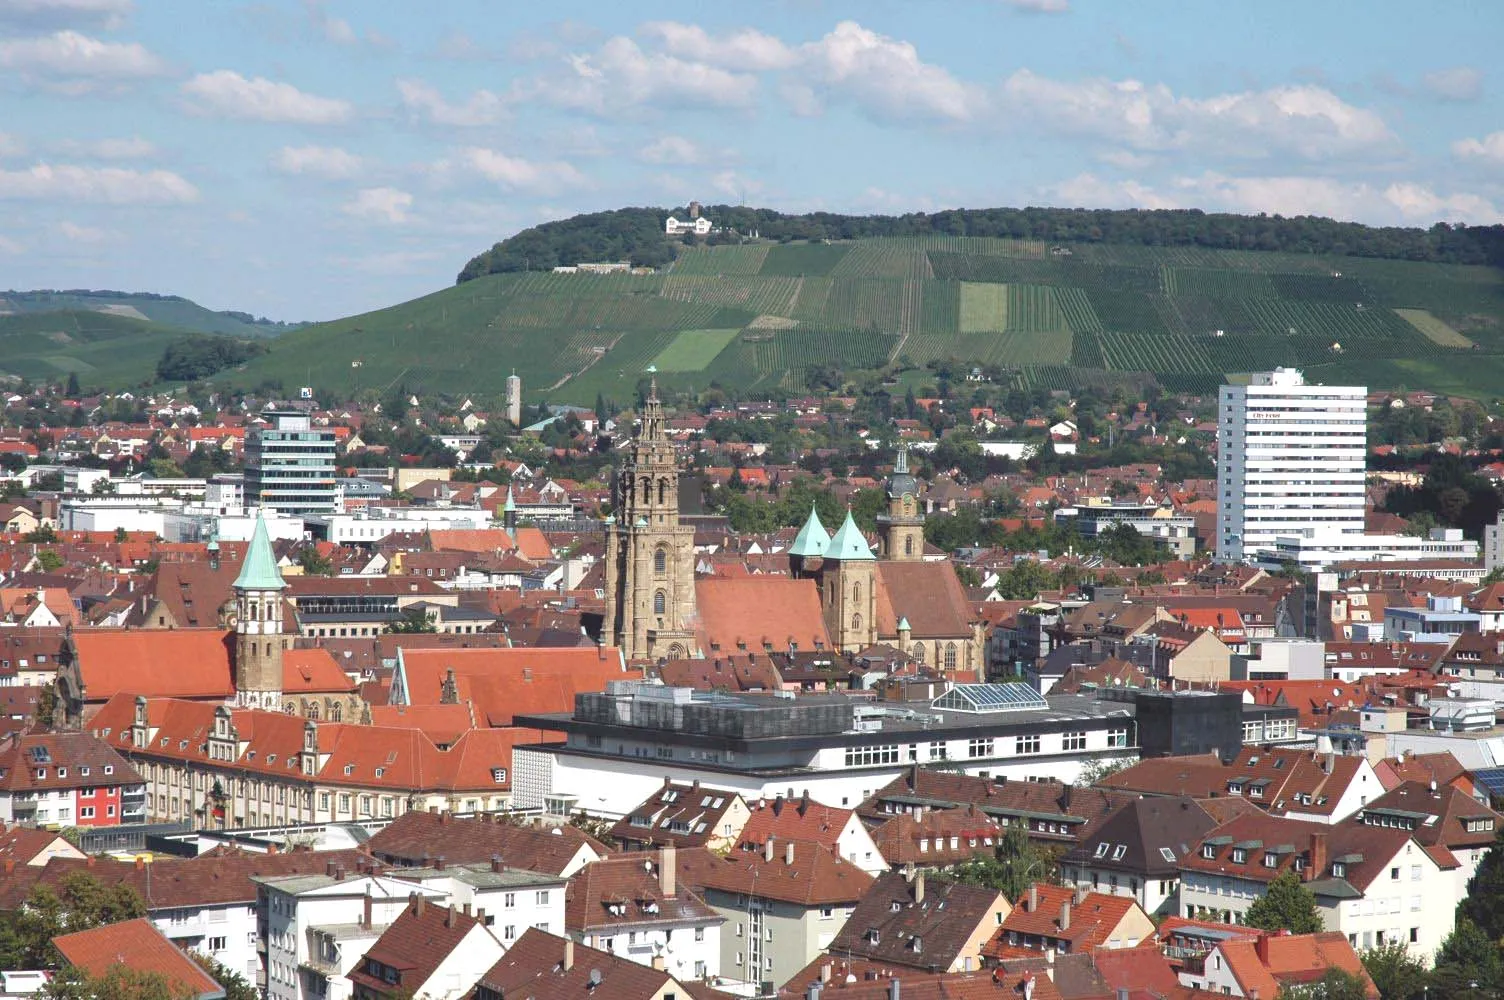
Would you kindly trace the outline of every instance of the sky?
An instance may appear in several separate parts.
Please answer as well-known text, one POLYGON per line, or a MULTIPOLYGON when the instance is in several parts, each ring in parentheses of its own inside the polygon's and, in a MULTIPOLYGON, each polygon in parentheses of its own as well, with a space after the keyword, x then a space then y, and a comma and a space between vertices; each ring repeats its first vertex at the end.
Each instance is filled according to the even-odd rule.
POLYGON ((783 210, 877 213, 1030 205, 1165 208, 1322 215, 1374 224, 1504 223, 1504 72, 1492 57, 1504 35, 1504 4, 1494 0, 859 0, 740 0, 730 3, 467 0, 0 0, 0 288, 101 288, 181 294, 207 305, 288 320, 322 320, 379 308, 448 286, 469 257, 522 228, 575 213, 633 205, 740 202, 783 210))

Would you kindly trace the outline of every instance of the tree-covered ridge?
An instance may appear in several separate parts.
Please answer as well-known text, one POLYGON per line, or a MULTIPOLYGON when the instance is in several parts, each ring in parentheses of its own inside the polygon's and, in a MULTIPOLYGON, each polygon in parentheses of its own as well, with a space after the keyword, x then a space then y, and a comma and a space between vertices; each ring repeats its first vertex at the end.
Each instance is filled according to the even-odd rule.
MULTIPOLYGON (((1504 265, 1504 226, 1435 225, 1429 228, 1375 227, 1312 216, 1210 214, 1199 210, 1130 210, 1035 208, 960 209, 895 216, 817 213, 790 215, 767 209, 717 205, 703 211, 719 227, 772 240, 844 240, 883 237, 954 236, 1030 239, 1064 243, 1098 243, 1329 254, 1443 263, 1504 265)), ((635 265, 660 267, 672 260, 678 240, 665 236, 662 222, 670 214, 686 217, 686 209, 628 208, 581 215, 533 227, 506 239, 469 261, 458 277, 459 283, 491 273, 546 269, 583 262, 629 260, 635 265)))

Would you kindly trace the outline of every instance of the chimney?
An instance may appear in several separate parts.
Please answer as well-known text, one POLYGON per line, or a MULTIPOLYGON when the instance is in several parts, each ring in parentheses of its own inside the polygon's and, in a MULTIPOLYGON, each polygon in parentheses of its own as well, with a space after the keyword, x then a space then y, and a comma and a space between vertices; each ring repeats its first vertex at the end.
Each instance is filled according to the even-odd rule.
POLYGON ((1035 912, 1038 908, 1039 903, 1038 894, 1038 887, 1037 883, 1031 883, 1029 890, 1027 904, 1026 908, 1027 912, 1035 912))
POLYGON ((145 858, 141 855, 137 855, 135 858, 135 867, 138 871, 144 869, 145 865, 145 858))
POLYGON ((426 910, 426 897, 421 894, 417 894, 413 912, 416 917, 424 917, 426 910))
POLYGON ((446 857, 443 855, 439 855, 434 860, 434 866, 435 870, 442 871, 446 869, 446 857))
POLYGON ((1327 867, 1327 833, 1312 833, 1310 837, 1309 862, 1305 873, 1306 881, 1311 881, 1322 877, 1327 867))
POLYGON ((774 852, 774 839, 772 835, 769 835, 763 845, 764 849, 763 853, 765 862, 772 863, 774 852))
POLYGON ((793 841, 790 841, 785 844, 785 862, 786 866, 793 866, 795 857, 795 845, 793 841))
POLYGON ((1255 942, 1256 953, 1261 964, 1268 968, 1270 963, 1269 950, 1269 939, 1271 935, 1267 933, 1260 933, 1255 942))
POLYGON ((775 799, 772 806, 775 817, 780 815, 784 805, 784 799, 782 795, 775 797, 775 799))
POLYGON ((467 917, 471 916, 471 903, 467 902, 462 904, 462 910, 463 914, 467 917))
POLYGON ((923 903, 925 894, 925 877, 922 872, 915 876, 913 884, 914 901, 917 905, 923 903))
POLYGON ((888 1000, 900 1000, 900 981, 896 976, 889 980, 888 989, 888 1000))
POLYGON ((575 956, 574 952, 575 948, 575 942, 566 935, 564 946, 564 955, 562 963, 562 970, 568 972, 573 968, 575 956))
POLYGON ((651 960, 651 967, 656 971, 662 972, 666 970, 666 963, 663 955, 654 955, 651 960))
POLYGON ((501 872, 503 869, 502 856, 499 854, 492 854, 490 858, 490 866, 492 872, 501 872))
POLYGON ((456 909, 452 901, 448 906, 446 914, 444 918, 444 925, 448 928, 453 928, 455 923, 456 909))
POLYGON ((373 914, 373 900, 368 889, 363 898, 363 909, 361 922, 360 926, 368 930, 372 928, 373 914))
POLYGON ((661 849, 659 857, 659 878, 661 890, 665 896, 671 898, 676 896, 677 892, 676 876, 677 860, 676 846, 668 845, 661 849))
POLYGON ((810 984, 807 991, 806 1000, 820 1000, 821 993, 824 983, 823 979, 810 984))
POLYGON ((1124 987, 1118 987, 1115 992, 1116 1000, 1129 1000, 1129 996, 1130 992, 1128 988, 1124 987))
POLYGON ((486 910, 483 908, 477 907, 475 912, 476 920, 483 925, 485 925, 486 919, 486 910))
POLYGON ((1061 931, 1069 930, 1071 919, 1071 904, 1070 900, 1066 900, 1060 905, 1059 926, 1061 931))

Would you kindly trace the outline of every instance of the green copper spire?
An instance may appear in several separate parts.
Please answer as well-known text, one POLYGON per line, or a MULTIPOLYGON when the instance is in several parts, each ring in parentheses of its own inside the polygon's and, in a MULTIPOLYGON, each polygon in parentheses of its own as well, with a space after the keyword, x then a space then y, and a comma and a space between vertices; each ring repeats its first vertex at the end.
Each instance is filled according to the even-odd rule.
POLYGON ((865 538, 854 522, 850 509, 848 508, 845 521, 830 541, 825 557, 837 561, 868 561, 876 559, 865 538))
POLYGON ((276 562, 263 516, 258 512, 253 535, 248 547, 242 569, 233 586, 237 590, 280 590, 285 588, 285 583, 276 562))
POLYGON ((813 502, 809 517, 797 534, 789 550, 789 555, 806 558, 823 557, 830 546, 830 537, 824 528, 817 515, 813 502))
POLYGON ((509 484, 503 510, 504 513, 516 511, 512 488, 509 484))

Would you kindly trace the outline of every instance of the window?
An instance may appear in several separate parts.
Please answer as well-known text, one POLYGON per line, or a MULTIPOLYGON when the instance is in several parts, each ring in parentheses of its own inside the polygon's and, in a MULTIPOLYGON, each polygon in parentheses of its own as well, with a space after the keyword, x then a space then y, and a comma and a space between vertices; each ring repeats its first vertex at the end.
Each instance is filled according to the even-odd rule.
POLYGON ((1076 732, 1065 732, 1062 737, 1062 749, 1065 751, 1078 751, 1086 749, 1086 734, 1083 730, 1076 732))
POLYGON ((208 938, 208 950, 211 952, 221 952, 226 950, 227 946, 227 938, 223 936, 212 936, 208 938))
POLYGON ((1126 845, 1117 845, 1113 851, 1112 860, 1116 861, 1122 859, 1126 852, 1126 845))
POLYGON ((845 766, 850 767, 859 767, 899 763, 899 753, 898 744, 861 747, 847 747, 845 751, 845 766))
POLYGON ((82 806, 79 811, 79 817, 82 819, 92 819, 95 815, 95 809, 91 806, 82 806))
POLYGON ((942 760, 947 759, 948 755, 947 744, 942 741, 936 741, 928 743, 928 760, 942 760))
POLYGON ((516 903, 516 894, 511 892, 504 894, 503 903, 504 908, 509 909, 514 908, 516 903))
POLYGON ((968 741, 968 757, 974 758, 985 757, 991 757, 993 754, 993 747, 994 741, 990 738, 974 738, 968 741))
POLYGON ((954 643, 950 643, 945 647, 944 656, 944 666, 946 670, 955 670, 957 665, 957 648, 954 643))
POLYGON ((1128 746, 1128 732, 1126 728, 1119 729, 1109 729, 1107 736, 1107 745, 1114 748, 1128 746))
POLYGON ((694 933, 694 940, 697 942, 703 942, 705 938, 705 931, 703 927, 696 927, 694 933))
POLYGON ((492 774, 493 782, 500 784, 505 783, 507 779, 507 769, 503 767, 492 768, 492 774))
POLYGON ((1094 853, 1094 858, 1101 858, 1105 857, 1111 845, 1107 842, 1103 842, 1098 844, 1094 853))
POLYGON ((655 592, 653 600, 653 613, 656 615, 662 615, 666 613, 666 596, 664 591, 660 590, 655 592))
POLYGON ((660 575, 666 573, 666 566, 667 560, 665 548, 660 547, 655 550, 654 559, 654 572, 660 575))
POLYGON ((1278 864, 1278 856, 1271 852, 1266 852, 1263 857, 1263 865, 1267 868, 1275 868, 1278 864))
POLYGON ((1031 754, 1037 754, 1041 752, 1041 738, 1037 735, 1028 735, 1015 737, 1015 753, 1020 755, 1031 754))
POLYGON ((541 890, 536 892, 535 900, 537 905, 544 906, 548 905, 549 901, 549 890, 541 890))
POLYGON ((1247 857, 1247 849, 1235 847, 1232 852, 1231 861, 1236 864, 1242 864, 1246 863, 1247 857))
POLYGON ((1400 880, 1400 867, 1391 867, 1390 874, 1391 880, 1400 880))

